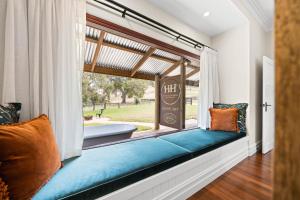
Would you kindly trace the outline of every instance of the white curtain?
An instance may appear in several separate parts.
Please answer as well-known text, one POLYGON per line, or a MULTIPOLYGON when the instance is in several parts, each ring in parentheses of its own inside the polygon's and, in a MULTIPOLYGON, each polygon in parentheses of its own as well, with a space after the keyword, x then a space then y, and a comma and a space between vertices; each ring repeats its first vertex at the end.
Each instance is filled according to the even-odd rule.
POLYGON ((200 78, 199 87, 200 91, 199 92, 198 115, 198 126, 203 129, 209 128, 210 126, 210 119, 209 108, 213 107, 213 103, 219 103, 219 88, 218 71, 218 67, 217 52, 207 47, 205 47, 201 54, 200 59, 200 78))
POLYGON ((80 155, 82 147, 83 138, 82 115, 81 86, 81 78, 83 69, 84 55, 85 26, 86 4, 86 0, 2 0, 0 4, 0 47, 3 51, 0 52, 0 93, 1 103, 14 102, 22 102, 21 120, 33 118, 43 113, 47 114, 51 121, 61 153, 62 159, 80 155))

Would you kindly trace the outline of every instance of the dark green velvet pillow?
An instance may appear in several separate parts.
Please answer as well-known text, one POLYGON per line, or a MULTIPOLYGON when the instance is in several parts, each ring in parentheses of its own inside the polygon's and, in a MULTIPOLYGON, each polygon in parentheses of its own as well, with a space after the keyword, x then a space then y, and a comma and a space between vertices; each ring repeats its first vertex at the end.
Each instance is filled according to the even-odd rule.
POLYGON ((239 109, 238 114, 238 126, 240 130, 240 132, 245 132, 247 131, 246 126, 246 121, 247 109, 248 105, 249 104, 245 103, 229 104, 215 103, 213 105, 214 108, 235 108, 239 109))
POLYGON ((0 124, 7 124, 18 123, 19 121, 20 112, 21 108, 21 103, 8 103, 8 106, 0 105, 0 124))

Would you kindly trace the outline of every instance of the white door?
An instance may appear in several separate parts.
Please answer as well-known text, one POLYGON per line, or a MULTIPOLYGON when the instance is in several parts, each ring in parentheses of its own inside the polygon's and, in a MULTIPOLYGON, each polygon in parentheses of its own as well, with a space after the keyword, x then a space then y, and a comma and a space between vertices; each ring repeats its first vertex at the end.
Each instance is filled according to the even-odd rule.
POLYGON ((263 100, 262 104, 263 114, 263 123, 262 144, 262 153, 266 153, 273 149, 274 145, 275 131, 275 86, 275 74, 274 61, 269 58, 264 56, 263 59, 263 100))

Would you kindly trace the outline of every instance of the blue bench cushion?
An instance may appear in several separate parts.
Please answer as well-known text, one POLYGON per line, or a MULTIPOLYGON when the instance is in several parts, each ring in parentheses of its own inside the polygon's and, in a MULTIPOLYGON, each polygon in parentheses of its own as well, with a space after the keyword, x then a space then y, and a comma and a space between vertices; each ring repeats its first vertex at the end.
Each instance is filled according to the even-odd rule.
POLYGON ((151 138, 133 141, 92 149, 84 150, 80 157, 68 160, 64 162, 64 167, 56 173, 54 177, 33 197, 33 200, 79 199, 83 200, 95 199, 155 174, 209 151, 238 139, 246 135, 245 133, 237 133, 217 131, 208 131, 200 129, 183 131, 162 136, 155 138, 151 138))
POLYGON ((84 150, 81 156, 74 159, 67 160, 61 170, 57 172, 53 178, 33 197, 33 200, 72 199, 94 199, 149 176, 176 165, 189 159, 189 152, 180 147, 161 139, 153 138, 144 139, 97 148, 84 150))
POLYGON ((196 156, 212 150, 226 144, 238 139, 246 135, 246 133, 225 132, 223 131, 212 131, 200 129, 193 129, 191 130, 183 131, 175 133, 162 136, 158 137, 161 139, 165 140, 169 142, 177 145, 187 150, 193 154, 193 156, 196 156))

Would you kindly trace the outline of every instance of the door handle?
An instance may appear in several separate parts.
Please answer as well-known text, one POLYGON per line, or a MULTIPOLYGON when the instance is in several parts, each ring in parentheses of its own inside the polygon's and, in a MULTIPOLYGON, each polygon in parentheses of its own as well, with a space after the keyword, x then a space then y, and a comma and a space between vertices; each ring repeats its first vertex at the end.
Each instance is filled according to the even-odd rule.
POLYGON ((266 102, 263 104, 261 104, 263 105, 261 106, 265 108, 265 112, 267 112, 268 106, 272 106, 270 105, 266 102))

